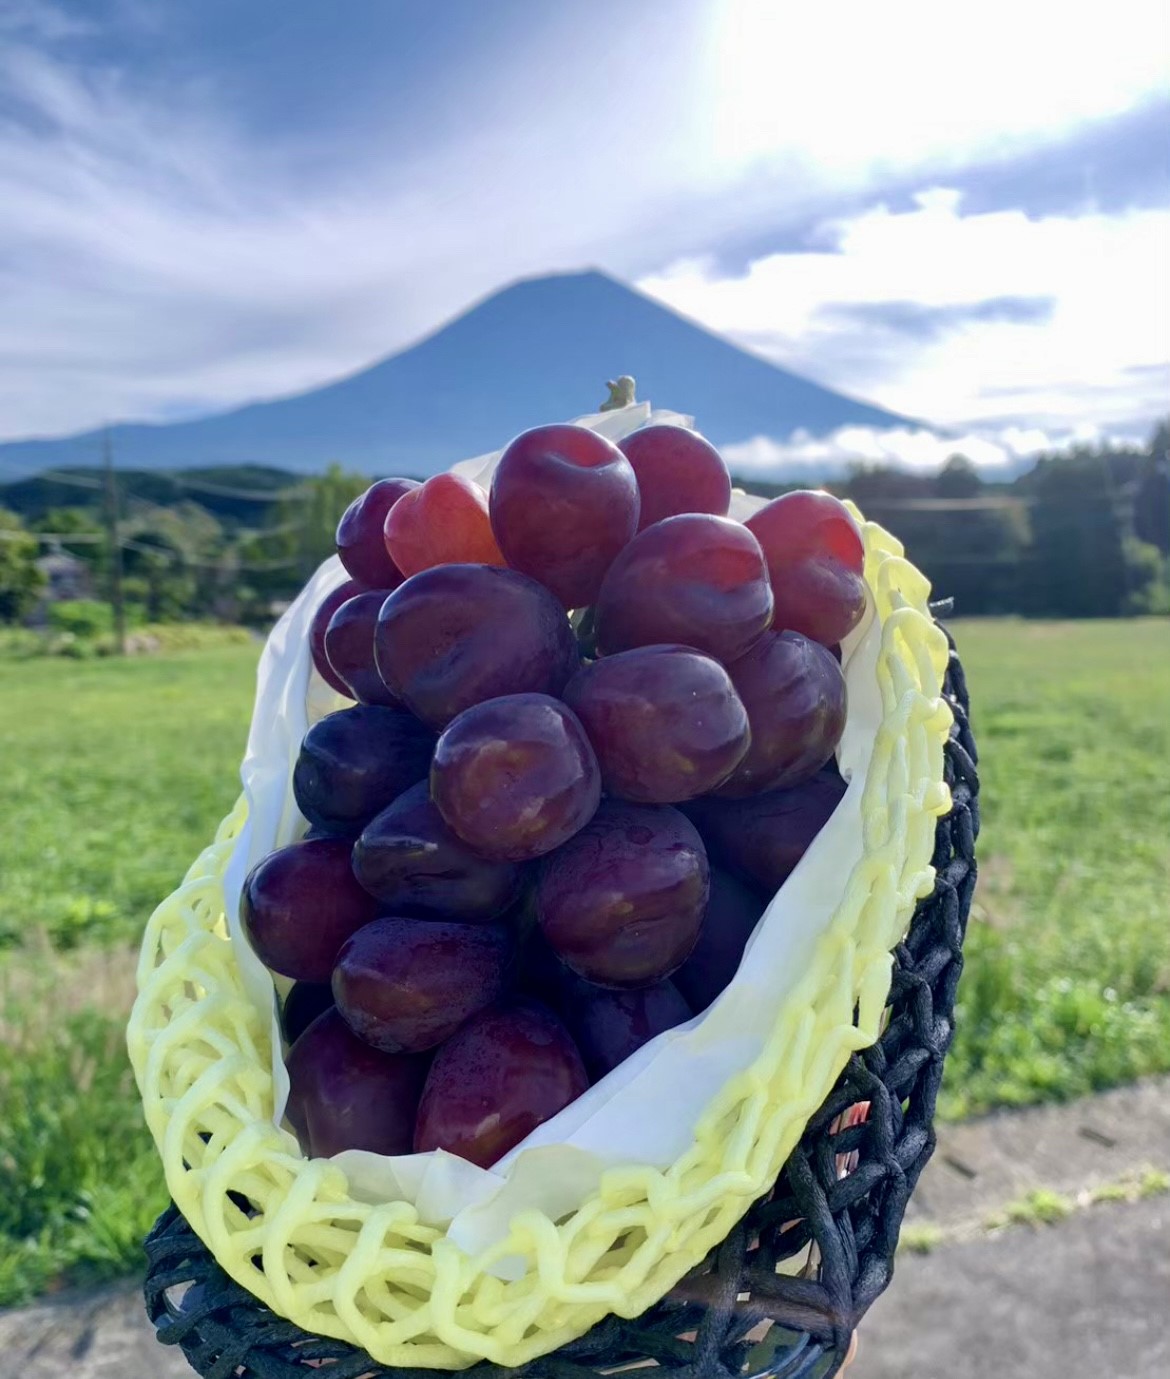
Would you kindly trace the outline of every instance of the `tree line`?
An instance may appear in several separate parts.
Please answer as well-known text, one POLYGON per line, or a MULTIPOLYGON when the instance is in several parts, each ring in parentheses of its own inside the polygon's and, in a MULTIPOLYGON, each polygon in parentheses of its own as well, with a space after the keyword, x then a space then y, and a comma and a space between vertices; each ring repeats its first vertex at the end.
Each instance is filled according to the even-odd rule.
MULTIPOLYGON (((116 560, 132 620, 158 622, 208 619, 264 626, 287 603, 333 546, 333 528, 348 502, 366 487, 369 478, 333 465, 321 475, 303 478, 276 469, 245 467, 166 474, 125 471, 115 477, 116 521, 101 506, 106 495, 93 470, 52 471, 0 487, 0 622, 19 623, 45 618, 53 570, 75 573, 93 601, 109 600, 116 560)), ((936 598, 951 598, 959 615, 1012 614, 1040 617, 1107 617, 1170 612, 1170 422, 1162 422, 1143 448, 1088 447, 1039 458, 1030 470, 1009 481, 988 481, 963 455, 955 455, 934 475, 918 475, 891 468, 859 467, 828 487, 894 533, 931 580, 936 598)), ((771 497, 801 485, 748 482, 747 490, 771 497)))

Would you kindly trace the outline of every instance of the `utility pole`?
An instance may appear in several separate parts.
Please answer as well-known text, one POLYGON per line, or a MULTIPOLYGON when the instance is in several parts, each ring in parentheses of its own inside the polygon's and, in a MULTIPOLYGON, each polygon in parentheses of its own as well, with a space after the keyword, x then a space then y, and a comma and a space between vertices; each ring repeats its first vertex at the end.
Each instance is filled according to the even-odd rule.
POLYGON ((110 436, 107 428, 103 439, 104 509, 107 540, 109 548, 111 605, 113 611, 116 651, 124 656, 126 650, 125 613, 122 580, 122 551, 118 526, 119 506, 110 436))

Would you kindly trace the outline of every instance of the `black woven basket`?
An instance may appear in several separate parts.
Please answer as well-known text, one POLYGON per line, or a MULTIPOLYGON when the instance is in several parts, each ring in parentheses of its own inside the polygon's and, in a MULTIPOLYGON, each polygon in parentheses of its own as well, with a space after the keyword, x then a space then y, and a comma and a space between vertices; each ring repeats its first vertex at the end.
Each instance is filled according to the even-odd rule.
MULTIPOLYGON (((938 872, 935 890, 915 911, 905 942, 897 947, 885 1029, 877 1044, 852 1058, 827 1101, 812 1119, 770 1194, 756 1203, 728 1238, 663 1300, 632 1321, 611 1316, 572 1344, 514 1370, 482 1362, 463 1372, 470 1379, 586 1379, 648 1361, 656 1362, 661 1379, 831 1379, 845 1362, 858 1321, 890 1282, 901 1223, 911 1193, 935 1146, 933 1119, 945 1055, 952 1039, 955 993, 962 966, 962 946, 976 875, 974 848, 979 823, 975 745, 969 728, 966 680, 953 644, 943 691, 956 715, 944 762, 954 808, 937 826, 933 864, 938 872), (868 1102, 865 1122, 843 1126, 847 1111, 868 1102), (777 1265, 805 1257, 796 1276, 777 1273, 777 1265)), ((435 1371, 385 1367, 349 1344, 308 1334, 279 1316, 227 1276, 173 1205, 158 1221, 147 1241, 146 1306, 161 1342, 179 1346, 202 1379, 301 1379, 320 1371, 332 1379, 434 1379, 435 1371)))

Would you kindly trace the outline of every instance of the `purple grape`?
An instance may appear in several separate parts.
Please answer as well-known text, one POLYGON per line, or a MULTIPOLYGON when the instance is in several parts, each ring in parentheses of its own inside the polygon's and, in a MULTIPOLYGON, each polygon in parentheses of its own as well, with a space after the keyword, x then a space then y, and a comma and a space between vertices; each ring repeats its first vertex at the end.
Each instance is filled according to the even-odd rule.
POLYGON ((628 460, 612 442, 586 428, 568 424, 539 426, 520 435, 505 449, 491 482, 490 509, 492 529, 500 549, 509 565, 540 581, 568 608, 583 608, 593 603, 606 570, 637 529, 640 502, 636 477, 628 460))
POLYGON ((538 1127, 586 1091, 589 1081, 579 1053, 564 1025, 549 1011, 535 1002, 520 1001, 485 1011, 464 1025, 436 1054, 419 1104, 414 1143, 416 1153, 440 1148, 487 1169, 538 1127))
POLYGON ((413 576, 387 599, 381 610, 375 635, 376 664, 385 684, 419 717, 439 730, 464 709, 499 696, 527 692, 559 694, 579 663, 576 641, 563 608, 542 585, 515 571, 489 565, 440 565, 413 576))
POLYGON ((677 643, 697 649, 726 664, 744 654, 772 622, 773 598, 763 553, 756 538, 741 523, 715 515, 689 514, 667 518, 640 532, 610 565, 596 602, 597 644, 603 655, 652 644, 677 643))
POLYGON ((389 478, 378 481, 352 502, 339 522, 336 536, 337 552, 342 564, 355 580, 368 589, 393 589, 402 582, 403 576, 389 554, 384 537, 384 525, 391 508, 405 494, 421 486, 413 479, 389 478))
POLYGON ((750 737, 748 716, 727 673, 715 660, 680 645, 643 647, 597 660, 574 675, 563 693, 564 702, 579 716, 597 756, 606 793, 641 803, 674 803, 707 793, 725 780, 747 753, 750 737))
POLYGON ((353 697, 349 687, 333 668, 329 661, 325 647, 326 632, 334 614, 342 605, 362 591, 361 585, 351 579, 324 597, 318 606, 311 621, 308 637, 311 657, 318 673, 336 692, 347 697, 353 697))
POLYGON ((240 904, 240 920, 253 950, 268 969, 297 980, 316 983, 329 982, 338 951, 355 931, 376 917, 380 905, 358 885, 351 871, 349 840, 328 838, 298 842, 272 852, 253 868, 244 882, 240 904))
POLYGON ((401 702, 387 689, 378 672, 374 659, 374 635, 379 612, 390 590, 362 592, 344 602, 331 617, 324 635, 324 652, 335 675, 345 684, 348 695, 362 703, 401 708, 401 702))
POLYGON ((430 1062, 426 1055, 381 1053, 355 1036, 334 1007, 319 1016, 298 1039, 285 1059, 291 1085, 286 1115, 305 1151, 313 1157, 328 1157, 351 1148, 389 1156, 411 1153, 417 1108, 430 1062))
POLYGON ((701 837, 683 814, 671 807, 636 805, 606 799, 589 825, 540 865, 536 891, 537 914, 544 937, 565 964, 588 981, 621 989, 647 986, 665 978, 681 965, 695 945, 708 897, 708 863, 701 837))
POLYGON ((752 725, 749 751, 717 793, 724 796, 740 796, 794 786, 812 777, 832 758, 844 730, 846 718, 846 683, 840 667, 829 650, 797 632, 767 632, 746 654, 727 668, 752 725))
POLYGON ((799 786, 734 800, 709 796, 686 803, 684 810, 700 832, 713 860, 773 895, 788 877, 842 799, 846 786, 838 775, 824 771, 799 786))
POLYGON ((696 947, 688 959, 674 975, 673 981, 695 1012, 704 1011, 726 987, 736 974, 748 941, 768 904, 769 898, 724 870, 712 865, 710 873, 710 895, 696 947))
POLYGON ((495 699, 466 710, 450 723, 436 745, 431 773, 431 795, 445 821, 472 850, 487 858, 524 862, 559 847, 592 818, 600 798, 600 776, 595 756, 578 718, 561 703, 543 694, 518 694, 495 699))
POLYGON ((379 706, 359 705, 330 714, 313 725, 305 735, 293 776, 294 797, 302 814, 314 826, 335 834, 355 833, 408 788, 426 776, 435 739, 433 734, 408 712, 379 706))
POLYGON ((656 423, 641 428, 619 442, 619 447, 629 460, 636 476, 640 495, 639 531, 667 517, 687 513, 709 513, 722 516, 727 514, 731 495, 731 479, 727 467, 717 449, 697 432, 678 425, 656 423))
POLYGON ((673 982, 665 980, 637 990, 611 990, 578 980, 564 1005, 566 1022, 580 1050, 591 1077, 596 1081, 610 1072, 657 1035, 686 1022, 692 1017, 692 1010, 673 982))
POLYGON ((334 1004, 330 983, 295 982, 285 997, 281 1010, 281 1028, 284 1040, 289 1045, 293 1044, 311 1023, 334 1004))
POLYGON ((521 881, 521 867, 506 861, 490 861, 474 853, 447 825, 430 797, 427 781, 418 782, 369 823, 353 849, 353 871, 364 889, 393 906, 397 912, 440 916, 472 924, 492 919, 503 913, 518 897, 521 881))
POLYGON ((376 920, 351 936, 339 955, 331 983, 336 1004, 350 1028, 362 1039, 385 1052, 419 1052, 435 1047, 453 1034, 465 1021, 500 997, 514 946, 504 925, 467 925, 436 920, 391 917, 376 920))

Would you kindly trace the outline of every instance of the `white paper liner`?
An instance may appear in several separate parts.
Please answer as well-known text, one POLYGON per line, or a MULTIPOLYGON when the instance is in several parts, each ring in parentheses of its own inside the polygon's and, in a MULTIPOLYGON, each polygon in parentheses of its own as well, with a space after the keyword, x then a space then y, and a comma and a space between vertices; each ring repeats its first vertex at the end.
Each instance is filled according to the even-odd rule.
MULTIPOLYGON (((871 608, 843 648, 850 707, 837 761, 848 786, 840 805, 766 910, 732 983, 705 1013, 650 1042, 486 1171, 443 1151, 393 1157, 352 1150, 335 1156, 356 1199, 412 1201, 425 1223, 447 1227, 448 1236, 469 1252, 480 1252, 506 1236, 509 1219, 533 1206, 555 1220, 581 1205, 607 1167, 642 1163, 665 1168, 687 1151, 699 1116, 724 1083, 758 1057, 773 1026, 776 1008, 804 968, 840 897, 843 882, 861 857, 860 797, 882 709, 875 672, 880 633, 871 608)), ((271 1011, 276 1123, 281 1124, 288 1092, 271 977, 242 935, 238 901, 246 874, 269 852, 299 838, 307 826, 292 797, 292 774, 302 738, 312 722, 350 702, 335 694, 313 668, 308 647, 308 628, 320 600, 348 577, 335 556, 324 563, 273 630, 260 661, 255 707, 241 773, 249 811, 223 878, 229 930, 248 994, 260 1011, 271 1011)), ((638 405, 577 420, 616 441, 650 420, 691 424, 690 418, 638 405)), ((501 451, 455 465, 454 469, 486 485, 501 451)), ((730 515, 743 519, 765 502, 736 491, 730 515)))

